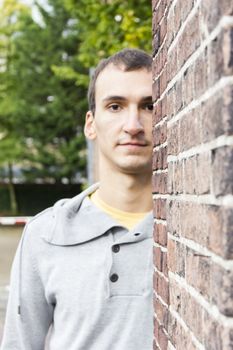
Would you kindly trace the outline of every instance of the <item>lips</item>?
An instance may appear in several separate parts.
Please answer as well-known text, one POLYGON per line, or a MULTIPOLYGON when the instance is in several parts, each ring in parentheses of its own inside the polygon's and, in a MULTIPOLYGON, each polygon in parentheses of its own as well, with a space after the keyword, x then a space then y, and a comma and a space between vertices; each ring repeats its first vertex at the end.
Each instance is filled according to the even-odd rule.
POLYGON ((145 141, 126 141, 124 142, 125 141, 119 143, 120 146, 134 146, 143 147, 147 146, 147 142, 145 141))
POLYGON ((123 143, 125 144, 120 144, 120 146, 130 146, 141 147, 145 147, 146 145, 147 144, 135 143, 123 143))

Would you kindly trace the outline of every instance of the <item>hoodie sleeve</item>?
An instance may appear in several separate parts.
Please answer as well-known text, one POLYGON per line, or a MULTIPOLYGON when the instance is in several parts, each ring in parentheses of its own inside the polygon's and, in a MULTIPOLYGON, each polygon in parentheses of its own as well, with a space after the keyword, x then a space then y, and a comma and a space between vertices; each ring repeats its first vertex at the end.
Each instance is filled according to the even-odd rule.
POLYGON ((38 255, 39 250, 34 248, 38 246, 39 238, 29 228, 30 224, 26 226, 17 250, 12 267, 11 274, 10 290, 7 309, 4 332, 2 341, 1 350, 43 350, 47 333, 53 318, 53 305, 46 300, 45 293, 45 286, 43 285, 37 264, 39 258, 38 255))

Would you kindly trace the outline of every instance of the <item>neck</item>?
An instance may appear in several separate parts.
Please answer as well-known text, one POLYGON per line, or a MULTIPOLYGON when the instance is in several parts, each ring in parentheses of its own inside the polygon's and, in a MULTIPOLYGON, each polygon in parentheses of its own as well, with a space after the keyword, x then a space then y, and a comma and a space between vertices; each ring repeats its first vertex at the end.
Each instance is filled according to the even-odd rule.
POLYGON ((145 174, 127 174, 116 172, 103 171, 102 172, 100 168, 100 176, 99 183, 100 181, 99 194, 100 198, 107 204, 117 209, 128 212, 136 213, 149 212, 152 208, 152 194, 151 173, 145 174))

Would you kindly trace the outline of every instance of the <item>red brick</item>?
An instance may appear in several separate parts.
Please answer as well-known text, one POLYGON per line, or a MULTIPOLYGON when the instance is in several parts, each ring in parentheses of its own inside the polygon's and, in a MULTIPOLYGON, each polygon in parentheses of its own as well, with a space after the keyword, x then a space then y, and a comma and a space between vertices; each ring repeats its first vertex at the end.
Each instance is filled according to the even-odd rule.
MULTIPOLYGON (((161 0, 160 6, 157 7, 155 11, 156 13, 156 19, 157 25, 158 25, 162 18, 163 17, 166 15, 166 11, 165 13, 166 8, 166 4, 167 2, 163 0, 162 2, 161 0)), ((157 5, 158 1, 156 1, 155 6, 157 5)))
POLYGON ((154 297, 154 301, 153 299, 154 305, 154 309, 156 316, 159 321, 160 325, 161 325, 166 329, 167 329, 168 321, 168 308, 162 304, 160 300, 155 296, 154 297))
POLYGON ((227 208, 216 206, 203 206, 203 221, 206 213, 205 220, 205 229, 206 235, 208 239, 207 247, 223 257, 228 259, 233 257, 233 234, 232 236, 233 230, 233 211, 231 208, 227 208))
POLYGON ((166 194, 167 192, 167 173, 154 173, 152 179, 152 189, 153 193, 157 193, 166 194))
POLYGON ((153 169, 153 192, 159 194, 167 194, 166 199, 154 198, 154 215, 156 219, 166 220, 167 225, 156 222, 154 228, 154 241, 167 249, 155 247, 154 262, 158 270, 154 277, 154 287, 156 291, 169 307, 171 312, 157 299, 153 302, 160 322, 155 322, 155 337, 154 348, 167 349, 168 339, 176 349, 198 350, 192 340, 196 338, 203 347, 209 350, 231 349, 233 345, 233 328, 228 327, 227 317, 233 317, 233 273, 223 259, 233 259, 233 209, 225 203, 221 206, 221 196, 233 195, 233 146, 219 147, 199 153, 195 151, 198 147, 215 140, 222 135, 229 136, 233 135, 233 88, 230 84, 208 95, 209 90, 226 76, 233 76, 233 28, 231 24, 223 26, 217 37, 210 41, 204 50, 194 54, 220 22, 222 16, 233 16, 233 4, 231 0, 202 0, 186 23, 187 17, 194 8, 195 0, 183 0, 153 2, 154 16, 154 52, 155 56, 153 69, 155 110, 153 116, 153 142, 156 147, 167 141, 167 150, 161 148, 154 150, 153 169), (215 201, 213 196, 220 197, 219 205, 203 204, 205 198, 215 201), (209 313, 213 312, 212 305, 224 316, 214 320, 209 313), (180 75, 181 69, 193 54, 194 59, 180 75), (210 305, 210 310, 205 309, 199 298, 204 298, 210 305), (193 297, 188 288, 184 288, 184 283, 195 290, 197 297, 193 297), (193 242, 207 249, 201 254, 193 242), (156 125, 166 116, 168 127, 162 124, 156 125), (191 155, 185 158, 185 152, 192 149, 191 155), (180 314, 178 320, 172 310, 180 314), (164 315, 168 316, 168 323, 164 322, 164 315), (183 238, 190 242, 187 247, 183 238), (185 24, 184 31, 179 29, 185 24), (177 41, 170 47, 176 37, 177 41), (167 165, 167 154, 170 161, 167 165), (214 260, 211 251, 216 255, 214 260), (224 318, 227 322, 221 323, 224 318))
POLYGON ((185 331, 185 330, 172 314, 170 312, 169 317, 169 339, 173 345, 176 349, 181 349, 196 350, 198 349, 192 341, 192 340, 188 332, 185 331))
POLYGON ((157 270, 161 271, 162 269, 162 253, 160 248, 158 247, 154 247, 153 249, 154 253, 153 255, 154 261, 154 265, 157 269, 157 270))
POLYGON ((174 86, 174 90, 173 93, 174 93, 176 97, 175 98, 175 114, 182 110, 184 104, 183 103, 182 86, 182 79, 181 79, 177 81, 174 86))
POLYGON ((166 226, 162 224, 156 224, 154 227, 154 238, 155 242, 156 242, 161 245, 165 247, 166 247, 167 243, 167 235, 166 226))
POLYGON ((174 162, 169 162, 168 165, 168 177, 167 190, 169 194, 173 194, 175 189, 174 189, 173 185, 174 187, 174 180, 173 182, 174 176, 174 162))
POLYGON ((194 72, 194 69, 195 65, 193 65, 186 69, 181 79, 182 79, 182 91, 183 107, 185 107, 190 103, 191 103, 196 95, 195 85, 195 81, 197 72, 194 72))
MULTIPOLYGON (((183 189, 184 182, 183 181, 183 167, 182 162, 178 161, 179 162, 173 162, 173 174, 171 174, 172 175, 172 193, 176 194, 180 194, 180 193, 184 192, 183 189)), ((170 173, 169 175, 168 173, 168 178, 170 175, 170 173)))
POLYGON ((161 250, 161 248, 157 247, 155 247, 153 248, 154 252, 153 257, 154 262, 154 266, 158 269, 157 270, 161 272, 166 276, 168 275, 167 264, 167 253, 161 250))
POLYGON ((210 152, 207 152, 197 155, 196 160, 196 171, 197 179, 195 189, 195 193, 200 194, 206 194, 210 193, 211 185, 211 180, 212 176, 211 171, 211 159, 210 152))
POLYGON ((224 134, 229 135, 233 134, 233 121, 232 117, 233 109, 233 87, 229 86, 222 89, 211 98, 202 104, 201 113, 201 117, 202 121, 201 124, 201 132, 202 130, 201 139, 202 142, 207 142, 212 140, 219 136, 224 134), (216 118, 216 114, 222 117, 220 118, 216 118))
POLYGON ((153 342, 153 350, 160 350, 160 349, 155 340, 153 342))
POLYGON ((209 72, 208 76, 209 80, 209 85, 214 85, 222 76, 233 75, 233 69, 232 50, 232 45, 231 41, 232 35, 232 28, 228 28, 218 34, 220 35, 216 39, 212 41, 209 50, 209 61, 208 59, 209 72))
POLYGON ((178 32, 180 28, 182 23, 181 20, 181 10, 182 6, 181 1, 177 1, 174 6, 174 24, 173 31, 174 29, 175 33, 179 33, 178 32))
MULTIPOLYGON (((191 66, 185 71, 183 76, 174 86, 171 90, 172 95, 174 95, 173 100, 172 108, 175 108, 175 114, 182 110, 182 109, 194 99, 198 98, 204 93, 206 89, 210 87, 214 84, 224 75, 233 74, 233 60, 231 60, 231 30, 226 30, 218 36, 216 40, 212 41, 207 51, 204 51, 197 59, 192 66, 191 66)), ((170 81, 175 74, 180 68, 175 66, 177 59, 177 53, 175 47, 172 52, 171 56, 168 60, 167 73, 167 81, 170 81)), ((182 43, 181 47, 184 53, 187 51, 182 47, 186 44, 182 43)), ((182 67, 182 62, 180 64, 182 67)))
POLYGON ((157 198, 155 199, 154 200, 154 205, 153 209, 154 213, 154 217, 158 219, 166 219, 166 201, 165 199, 157 198))
POLYGON ((153 129, 153 142, 154 146, 157 146, 165 142, 167 138, 167 124, 165 123, 161 124, 163 125, 155 126, 153 129))
POLYGON ((199 11, 197 11, 195 15, 188 21, 184 31, 179 39, 179 42, 177 46, 179 49, 178 53, 180 60, 180 68, 187 60, 197 49, 200 45, 201 41, 200 24, 201 16, 199 11), (192 40, 189 40, 191 36, 192 40), (179 47, 179 43, 181 44, 179 47))
POLYGON ((172 51, 172 54, 168 55, 167 64, 167 81, 170 82, 174 77, 178 71, 178 57, 177 46, 175 46, 172 51))
POLYGON ((181 295, 182 297, 181 287, 172 279, 170 279, 169 292, 169 296, 170 304, 175 311, 180 315, 181 315, 181 295))
POLYGON ((162 64, 161 55, 156 55, 153 60, 152 71, 153 79, 155 80, 157 78, 161 71, 163 67, 162 64))
POLYGON ((156 101, 160 96, 160 77, 159 77, 153 82, 152 87, 152 96, 154 101, 156 101))
MULTIPOLYGON (((194 79, 193 94, 195 93, 195 97, 196 99, 200 96, 206 91, 208 84, 208 65, 206 64, 207 58, 206 52, 203 53, 203 54, 198 57, 193 66, 193 73, 188 75, 191 76, 193 75, 194 79)), ((187 98, 187 102, 191 102, 191 100, 187 98)))
POLYGON ((180 145, 180 131, 179 122, 176 122, 169 127, 167 131, 167 141, 168 147, 167 145, 168 151, 168 155, 176 155, 179 153, 180 145))
POLYGON ((218 321, 214 319, 209 315, 207 311, 203 310, 204 315, 203 318, 205 326, 204 328, 203 326, 204 336, 204 340, 203 342, 204 346, 211 350, 220 349, 230 349, 230 347, 227 347, 223 346, 223 335, 224 333, 224 342, 225 344, 226 340, 225 336, 227 335, 225 332, 223 333, 223 327, 218 321))
POLYGON ((172 88, 170 88, 166 95, 163 97, 164 101, 163 105, 167 106, 166 107, 166 114, 169 120, 173 117, 175 113, 175 107, 174 109, 175 102, 174 104, 175 98, 175 94, 173 93, 174 89, 174 85, 172 88))
POLYGON ((160 26, 160 47, 163 43, 165 38, 165 36, 167 32, 167 18, 165 15, 161 21, 160 26))
POLYGON ((160 78, 160 96, 161 96, 167 87, 167 71, 166 67, 165 67, 162 72, 160 78))
POLYGON ((155 30, 154 34, 153 35, 153 39, 152 46, 153 54, 152 52, 153 57, 155 57, 159 49, 160 45, 160 27, 156 27, 155 30))
POLYGON ((172 278, 170 285, 170 298, 171 296, 170 302, 172 306, 179 315, 183 320, 187 326, 194 334, 197 339, 202 343, 203 337, 203 330, 204 326, 203 319, 203 309, 201 305, 178 283, 172 278))
POLYGON ((212 159, 213 167, 212 171, 213 175, 213 191, 216 196, 231 194, 233 194, 233 165, 232 167, 233 161, 233 146, 227 146, 219 148, 213 150, 212 153, 212 159))
POLYGON ((207 234, 209 238, 208 241, 207 247, 217 254, 221 256, 226 259, 233 259, 233 208, 227 208, 216 206, 209 206, 207 210, 206 223, 207 221, 207 234))
MULTIPOLYGON (((211 154, 208 150, 208 152, 202 153, 183 160, 182 165, 174 163, 174 173, 180 169, 183 169, 183 177, 180 175, 177 181, 179 181, 184 184, 184 192, 188 194, 205 194, 210 193, 211 182, 213 175, 211 169, 211 154)), ((173 192, 175 192, 174 188, 175 189, 179 184, 176 187, 173 183, 173 192)), ((174 177, 174 183, 176 180, 174 177)))
POLYGON ((221 14, 220 7, 220 2, 217 0, 206 0, 203 2, 201 2, 200 7, 201 12, 203 20, 204 22, 205 20, 205 24, 207 27, 208 31, 212 31, 214 28, 218 23, 220 19, 221 14), (210 12, 210 7, 213 10, 211 11, 210 12))
MULTIPOLYGON (((170 81, 178 72, 187 60, 195 51, 200 45, 201 41, 200 25, 201 15, 198 11, 187 23, 185 28, 182 32, 175 47, 172 49, 168 58, 169 67, 168 74, 168 81, 170 81), (189 38, 192 37, 192 40, 189 38)), ((180 26, 181 20, 178 16, 177 19, 180 22, 177 22, 175 17, 174 25, 176 27, 180 26)), ((169 33, 170 27, 168 24, 167 32, 169 33)), ((171 36, 168 40, 168 45, 170 44, 171 36)), ((169 18, 169 22, 172 22, 172 18, 169 18)), ((181 2, 180 2, 178 6, 181 6, 181 2)), ((175 31, 178 29, 174 29, 175 31)), ((175 12, 174 15, 175 16, 175 12)))
POLYGON ((166 69, 165 64, 167 63, 167 59, 168 49, 166 45, 163 45, 162 49, 161 47, 161 52, 160 56, 161 60, 161 66, 166 69))
POLYGON ((153 112, 153 117, 152 121, 153 125, 154 125, 160 121, 163 117, 162 110, 162 105, 160 101, 157 101, 154 107, 153 112))
POLYGON ((162 275, 155 271, 154 274, 154 281, 155 285, 154 287, 156 292, 167 305, 169 305, 169 288, 168 281, 162 275))
POLYGON ((154 151, 153 154, 153 170, 164 169, 168 168, 167 167, 167 147, 162 147, 159 149, 154 151))
POLYGON ((162 267, 161 271, 167 278, 168 276, 168 271, 167 256, 167 252, 164 252, 163 250, 162 255, 162 267))
POLYGON ((182 0, 179 0, 181 4, 180 13, 181 21, 184 22, 188 15, 191 11, 194 5, 194 0, 186 0, 185 5, 186 6, 182 6, 183 4, 182 0))
POLYGON ((167 228, 170 233, 175 236, 177 236, 179 237, 181 233, 181 210, 182 204, 180 201, 174 200, 167 200, 167 228))
MULTIPOLYGON (((177 33, 176 33, 174 29, 175 25, 175 18, 174 7, 173 5, 170 9, 169 7, 169 19, 167 23, 167 33, 166 46, 169 48, 172 42, 176 36, 177 33)), ((174 0, 169 1, 172 3, 173 1, 174 0)))
POLYGON ((165 95, 161 101, 162 113, 163 118, 167 116, 168 110, 167 95, 165 95))
POLYGON ((192 157, 186 159, 185 158, 183 162, 184 166, 184 189, 185 193, 190 194, 194 194, 195 192, 197 179, 196 168, 197 168, 196 161, 196 156, 192 156, 192 157))
POLYGON ((159 276, 157 272, 154 272, 153 277, 153 287, 156 292, 157 292, 158 288, 158 280, 159 276))
MULTIPOLYGON (((206 246, 208 242, 209 234, 210 229, 212 228, 211 223, 207 219, 207 215, 208 207, 203 205, 203 206, 197 203, 181 202, 180 205, 180 234, 187 238, 195 241, 202 245, 206 246)), ((175 220, 175 218, 172 219, 175 220)))
POLYGON ((168 231, 175 236, 182 236, 207 247, 222 256, 230 258, 233 254, 233 240, 232 236, 233 228, 232 209, 222 208, 217 206, 207 205, 200 205, 196 203, 183 202, 175 200, 167 200, 167 223, 168 231))
POLYGON ((218 23, 222 15, 231 15, 232 17, 233 11, 233 4, 231 0, 224 0, 220 1, 216 0, 206 0, 203 2, 201 2, 200 7, 203 20, 205 23, 209 32, 213 30, 214 28, 218 23), (212 11, 209 11, 211 7, 212 11))
POLYGON ((153 321, 154 321, 154 336, 156 340, 158 339, 159 329, 159 323, 157 319, 155 317, 153 321))
POLYGON ((158 342, 161 350, 167 350, 168 340, 168 338, 165 332, 163 327, 161 326, 160 325, 159 330, 158 342))
POLYGON ((211 270, 211 277, 210 290, 212 298, 212 303, 216 304, 221 313, 232 318, 233 314, 233 305, 232 301, 233 295, 233 271, 229 269, 229 270, 213 262, 211 270))
POLYGON ((201 205, 197 203, 183 202, 175 200, 167 200, 167 226, 170 233, 176 236, 182 236, 198 243, 204 246, 223 257, 229 259, 233 257, 233 208, 227 208, 211 205, 201 205))
POLYGON ((179 124, 180 130, 180 135, 182 135, 182 139, 180 136, 180 151, 185 151, 201 143, 201 123, 200 110, 198 110, 194 111, 192 110, 185 115, 184 115, 179 124))
POLYGON ((185 277, 185 251, 186 247, 184 245, 177 241, 171 240, 173 239, 168 239, 168 250, 167 257, 168 269, 174 273, 175 273, 182 277, 185 277))
POLYGON ((185 262, 186 276, 186 280, 188 284, 192 286, 202 295, 208 300, 211 301, 210 283, 211 277, 211 261, 210 256, 205 254, 201 254, 187 247, 186 246, 185 262))

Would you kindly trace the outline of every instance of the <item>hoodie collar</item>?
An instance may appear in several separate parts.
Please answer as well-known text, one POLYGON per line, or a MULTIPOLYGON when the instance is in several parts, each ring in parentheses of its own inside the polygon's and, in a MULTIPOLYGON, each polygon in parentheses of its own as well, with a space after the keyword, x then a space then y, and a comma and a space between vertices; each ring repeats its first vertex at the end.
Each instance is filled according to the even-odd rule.
MULTIPOLYGON (((119 227, 124 228, 113 219, 94 205, 88 197, 92 193, 99 187, 98 183, 89 187, 89 188, 73 198, 58 201, 52 209, 53 212, 51 229, 47 231, 48 233, 43 235, 43 239, 49 243, 55 245, 63 245, 61 246, 80 244, 96 238, 102 235, 114 227, 119 227)), ((153 217, 151 212, 146 216, 144 220, 137 225, 131 232, 130 238, 127 234, 125 238, 128 242, 141 240, 152 236, 153 217)), ((124 238, 122 238, 122 243, 124 243, 124 238)))

